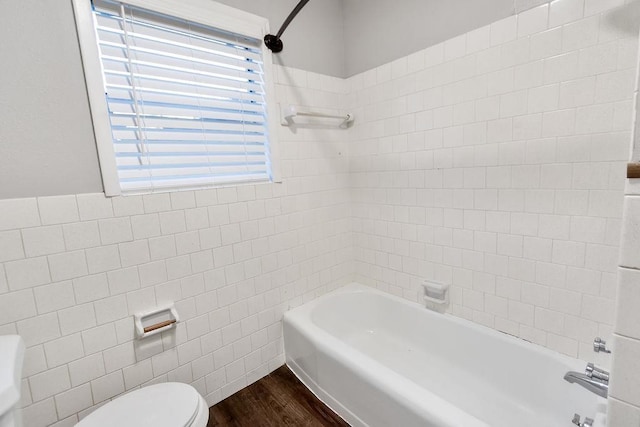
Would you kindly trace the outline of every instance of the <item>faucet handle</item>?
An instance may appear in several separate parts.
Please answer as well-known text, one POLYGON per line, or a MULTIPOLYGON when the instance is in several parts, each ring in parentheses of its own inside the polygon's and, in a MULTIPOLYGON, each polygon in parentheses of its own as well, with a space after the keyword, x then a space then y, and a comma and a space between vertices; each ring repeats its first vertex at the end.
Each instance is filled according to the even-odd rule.
POLYGON ((594 420, 590 418, 585 417, 584 422, 581 422, 581 417, 580 415, 576 413, 573 418, 572 421, 573 424, 579 427, 593 427, 594 420))
POLYGON ((581 424, 581 417, 580 415, 576 413, 573 418, 572 421, 573 424, 577 426, 580 426, 581 424))
POLYGON ((606 347, 606 341, 602 340, 599 336, 594 339, 593 346, 594 352, 598 353, 601 352, 608 354, 612 352, 606 347))
POLYGON ((610 374, 606 371, 597 367, 592 363, 588 363, 585 370, 586 375, 590 378, 594 378, 602 381, 608 383, 610 374))

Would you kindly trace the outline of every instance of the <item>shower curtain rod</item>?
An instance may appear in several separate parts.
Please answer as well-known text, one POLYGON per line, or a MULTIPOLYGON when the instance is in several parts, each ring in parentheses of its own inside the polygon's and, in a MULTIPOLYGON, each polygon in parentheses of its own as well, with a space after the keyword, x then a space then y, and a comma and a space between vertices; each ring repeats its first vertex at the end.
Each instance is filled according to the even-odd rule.
POLYGON ((276 35, 269 34, 264 37, 265 44, 272 52, 277 53, 281 52, 283 49, 283 43, 280 38, 288 26, 291 22, 305 5, 307 4, 309 0, 301 0, 289 15, 284 22, 276 35))

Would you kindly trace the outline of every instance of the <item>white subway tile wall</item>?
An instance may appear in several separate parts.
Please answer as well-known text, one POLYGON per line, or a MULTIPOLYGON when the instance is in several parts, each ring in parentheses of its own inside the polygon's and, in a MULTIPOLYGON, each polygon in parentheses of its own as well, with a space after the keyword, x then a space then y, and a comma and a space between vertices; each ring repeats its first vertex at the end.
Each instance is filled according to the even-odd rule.
POLYGON ((351 77, 348 104, 358 119, 350 134, 350 162, 355 269, 359 281, 418 302, 423 279, 452 284, 449 312, 568 354, 608 365, 607 357, 594 354, 590 344, 597 334, 609 339, 613 333, 616 277, 625 177, 632 127, 633 102, 639 33, 628 1, 612 1, 556 0, 399 60, 385 66, 351 77))
MULTIPOLYGON (((263 184, 163 194, 109 198, 96 194, 0 201, 0 333, 20 333, 27 343, 23 388, 23 413, 25 426, 69 426, 114 397, 148 384, 167 381, 192 383, 211 405, 272 371, 284 362, 280 320, 285 310, 348 282, 352 277, 347 132, 337 129, 280 128, 275 130, 280 141, 283 184, 263 184), (134 338, 132 314, 174 301, 181 320, 176 329, 140 342, 134 338)), ((277 100, 293 104, 336 113, 346 101, 346 80, 277 67, 277 100)))
MULTIPOLYGON (((635 180, 628 180, 625 190, 621 243, 619 261, 615 329, 608 410, 610 426, 640 426, 640 377, 638 373, 638 356, 640 352, 640 283, 640 188, 635 180)), ((640 153, 638 144, 640 117, 640 111, 636 106, 635 119, 634 142, 631 157, 637 161, 640 153)), ((638 85, 636 85, 634 95, 638 99, 638 85)))

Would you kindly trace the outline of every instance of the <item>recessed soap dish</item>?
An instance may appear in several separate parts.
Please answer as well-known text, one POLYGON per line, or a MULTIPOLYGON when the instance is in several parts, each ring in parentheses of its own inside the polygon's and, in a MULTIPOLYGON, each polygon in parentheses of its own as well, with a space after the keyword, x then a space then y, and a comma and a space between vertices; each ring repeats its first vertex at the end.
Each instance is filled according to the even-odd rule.
POLYGON ((433 304, 440 305, 444 305, 448 304, 449 300, 449 285, 441 283, 429 281, 425 280, 422 285, 423 287, 423 295, 424 301, 433 304))
POLYGON ((134 316, 134 320, 137 338, 142 339, 173 328, 180 320, 173 304, 172 305, 159 308, 147 312, 136 314, 134 316))

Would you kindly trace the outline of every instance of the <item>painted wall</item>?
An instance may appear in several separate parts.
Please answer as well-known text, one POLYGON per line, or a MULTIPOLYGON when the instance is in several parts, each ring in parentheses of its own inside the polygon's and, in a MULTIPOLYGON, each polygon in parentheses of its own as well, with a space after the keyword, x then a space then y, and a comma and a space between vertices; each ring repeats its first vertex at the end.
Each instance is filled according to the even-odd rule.
POLYGON ((392 2, 384 0, 344 0, 344 11, 346 51, 345 64, 347 77, 362 72, 407 55, 513 14, 513 0, 492 0, 488 2, 461 0, 440 1, 436 0, 407 0, 392 2))
MULTIPOLYGON (((282 38, 285 47, 283 51, 275 56, 275 60, 282 65, 332 76, 345 77, 345 44, 343 14, 343 0, 314 0, 309 2, 288 27, 282 38)), ((276 34, 285 19, 300 0, 216 0, 222 3, 268 18, 270 22, 271 33, 276 34)))
MULTIPOLYGON (((280 126, 277 131, 281 143, 283 184, 265 184, 107 199, 103 194, 93 194, 0 200, 0 334, 20 334, 28 344, 23 374, 23 412, 25 427, 70 426, 96 407, 125 392, 157 382, 178 381, 192 384, 212 405, 284 364, 280 317, 285 310, 345 283, 351 276, 351 244, 345 131, 300 129, 295 132, 280 126), (181 320, 176 329, 142 341, 134 339, 132 314, 174 301, 181 320)), ((277 100, 332 111, 344 101, 344 82, 340 79, 278 67, 277 100)))
POLYGON ((448 1, 430 0, 405 0, 393 2, 385 0, 344 0, 345 42, 346 50, 345 63, 346 75, 351 76, 392 61, 454 37, 541 4, 547 3, 551 0, 494 0, 486 1, 452 0, 448 1))
POLYGON ((21 197, 96 192, 102 191, 102 186, 88 102, 71 4, 70 0, 2 2, 3 12, 0 16, 0 32, 6 42, 0 43, 0 54, 3 59, 0 69, 0 151, 0 199, 21 197))
MULTIPOLYGON (((365 71, 503 18, 552 1, 548 0, 494 0, 479 2, 475 0, 456 0, 450 1, 428 0, 403 0, 395 3, 385 0, 315 0, 309 2, 283 35, 285 50, 277 56, 282 65, 333 76, 346 77, 365 71)), ((217 0, 223 3, 269 18, 272 33, 276 33, 286 17, 300 0, 259 1, 251 0, 217 0)))
POLYGON ((350 104, 358 119, 351 133, 352 212, 357 276, 366 283, 416 301, 424 278, 452 284, 451 313, 576 357, 608 364, 606 358, 596 358, 591 345, 594 336, 610 338, 613 329, 617 258, 621 225, 625 165, 628 155, 638 42, 637 19, 623 3, 559 0, 481 28, 350 78, 352 86, 350 104))

